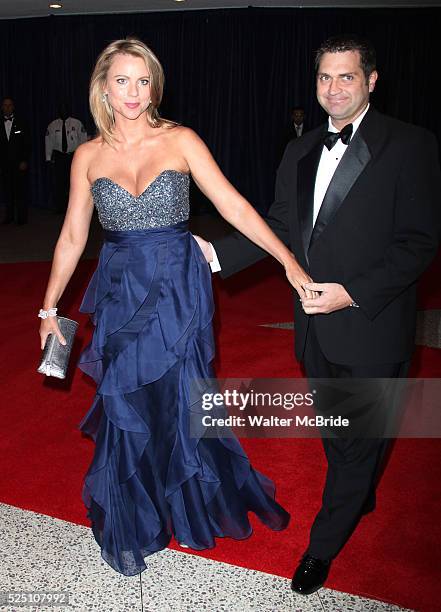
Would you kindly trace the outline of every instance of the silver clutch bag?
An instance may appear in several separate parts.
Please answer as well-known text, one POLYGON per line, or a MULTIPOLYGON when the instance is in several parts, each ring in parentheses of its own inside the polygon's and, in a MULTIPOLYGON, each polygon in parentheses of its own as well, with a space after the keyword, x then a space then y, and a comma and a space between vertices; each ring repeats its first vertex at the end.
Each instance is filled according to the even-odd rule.
POLYGON ((47 376, 52 376, 63 380, 66 376, 69 360, 74 340, 78 325, 76 321, 63 317, 57 315, 57 319, 60 330, 66 340, 66 345, 62 345, 55 334, 50 334, 47 338, 43 351, 40 365, 36 371, 47 376))

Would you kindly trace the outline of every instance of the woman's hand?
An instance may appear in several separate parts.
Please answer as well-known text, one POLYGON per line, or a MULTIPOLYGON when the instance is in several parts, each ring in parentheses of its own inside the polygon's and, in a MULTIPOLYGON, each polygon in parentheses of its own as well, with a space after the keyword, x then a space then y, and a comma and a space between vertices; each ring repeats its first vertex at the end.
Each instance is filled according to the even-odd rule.
POLYGON ((287 278, 298 294, 301 301, 305 298, 314 299, 319 296, 319 293, 305 288, 306 284, 313 282, 311 278, 297 262, 292 254, 288 261, 284 261, 284 265, 287 278))
POLYGON ((50 334, 55 334, 62 345, 66 345, 66 341, 60 330, 56 316, 51 316, 41 320, 40 330, 41 346, 42 351, 45 346, 47 338, 50 334))

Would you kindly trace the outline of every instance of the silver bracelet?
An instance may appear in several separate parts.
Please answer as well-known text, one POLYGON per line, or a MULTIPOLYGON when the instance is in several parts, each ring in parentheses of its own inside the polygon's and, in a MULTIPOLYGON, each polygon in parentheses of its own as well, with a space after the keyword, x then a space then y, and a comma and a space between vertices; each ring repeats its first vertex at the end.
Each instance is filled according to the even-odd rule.
POLYGON ((353 302, 349 305, 350 307, 359 308, 359 306, 356 302, 353 302))
POLYGON ((38 315, 39 318, 44 319, 48 318, 49 317, 55 317, 57 312, 57 308, 55 307, 51 308, 47 309, 49 310, 40 309, 38 315))

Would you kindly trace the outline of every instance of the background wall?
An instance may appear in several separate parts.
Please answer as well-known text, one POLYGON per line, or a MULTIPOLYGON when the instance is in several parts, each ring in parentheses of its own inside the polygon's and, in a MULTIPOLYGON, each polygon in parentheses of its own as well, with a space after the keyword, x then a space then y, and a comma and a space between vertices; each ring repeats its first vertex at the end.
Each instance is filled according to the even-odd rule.
POLYGON ((192 127, 204 138, 226 175, 261 211, 265 211, 272 199, 275 172, 280 156, 280 147, 290 108, 296 104, 305 106, 309 124, 316 125, 325 119, 314 97, 313 52, 326 36, 342 32, 356 32, 367 36, 376 44, 380 77, 372 100, 377 108, 401 119, 425 126, 441 136, 440 100, 433 93, 438 82, 439 40, 441 9, 250 9, 148 13, 125 15, 58 17, 0 21, 0 96, 14 96, 18 113, 29 121, 33 136, 32 182, 33 206, 47 206, 47 179, 44 158, 44 137, 47 124, 56 116, 57 103, 66 98, 70 103, 73 116, 81 118, 92 133, 93 126, 88 109, 88 80, 98 53, 111 40, 135 34, 152 47, 164 66, 166 82, 162 114, 192 127))

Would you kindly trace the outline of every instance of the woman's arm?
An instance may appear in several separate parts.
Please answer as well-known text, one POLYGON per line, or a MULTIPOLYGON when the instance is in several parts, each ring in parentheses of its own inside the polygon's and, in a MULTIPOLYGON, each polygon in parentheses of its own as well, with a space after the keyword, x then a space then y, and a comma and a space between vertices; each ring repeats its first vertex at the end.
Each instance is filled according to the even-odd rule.
MULTIPOLYGON (((90 157, 90 144, 86 143, 78 148, 73 158, 71 172, 69 202, 65 220, 55 248, 51 271, 43 303, 43 309, 47 310, 56 306, 68 283, 84 250, 87 241, 93 209, 93 204, 90 189, 90 185, 87 175, 90 157)), ((40 328, 41 348, 44 348, 47 336, 51 333, 55 333, 61 342, 66 343, 60 331, 55 317, 49 317, 42 320, 40 328)))
POLYGON ((187 128, 181 128, 179 135, 181 150, 187 162, 193 178, 200 189, 213 203, 224 219, 257 245, 265 250, 274 257, 284 266, 288 279, 301 297, 315 297, 315 293, 304 289, 305 284, 311 282, 310 277, 295 260, 294 256, 289 250, 276 236, 252 206, 231 184, 222 173, 205 144, 193 131, 187 128))

